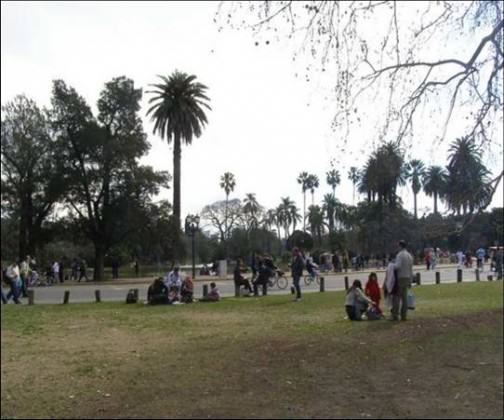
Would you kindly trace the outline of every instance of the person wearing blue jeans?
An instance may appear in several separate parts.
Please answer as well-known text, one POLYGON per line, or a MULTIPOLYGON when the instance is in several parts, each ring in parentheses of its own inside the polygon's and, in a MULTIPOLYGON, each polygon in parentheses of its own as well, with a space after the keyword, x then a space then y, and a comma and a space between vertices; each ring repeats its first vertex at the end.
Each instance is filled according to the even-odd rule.
POLYGON ((10 284, 10 290, 7 295, 6 298, 7 302, 12 296, 13 301, 17 304, 21 303, 18 298, 19 296, 19 289, 18 284, 20 280, 16 279, 11 279, 9 280, 10 284))
POLYGON ((296 291, 296 296, 295 300, 298 301, 302 300, 300 284, 300 280, 303 274, 304 261, 298 248, 294 246, 293 251, 293 261, 291 266, 291 270, 292 274, 294 287, 296 291))

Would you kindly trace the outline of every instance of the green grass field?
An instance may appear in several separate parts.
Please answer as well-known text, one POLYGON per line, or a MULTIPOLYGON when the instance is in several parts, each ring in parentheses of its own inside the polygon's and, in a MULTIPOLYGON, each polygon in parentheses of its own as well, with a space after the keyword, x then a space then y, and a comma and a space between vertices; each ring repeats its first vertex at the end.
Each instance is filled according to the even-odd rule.
POLYGON ((340 292, 306 294, 303 302, 293 303, 289 296, 270 296, 263 298, 228 298, 218 303, 155 307, 117 303, 19 306, 1 306, 1 418, 164 418, 173 417, 206 418, 391 417, 395 418, 442 417, 503 418, 503 282, 420 286, 415 289, 417 308, 404 323, 381 321, 353 323, 344 319, 344 294, 340 292))

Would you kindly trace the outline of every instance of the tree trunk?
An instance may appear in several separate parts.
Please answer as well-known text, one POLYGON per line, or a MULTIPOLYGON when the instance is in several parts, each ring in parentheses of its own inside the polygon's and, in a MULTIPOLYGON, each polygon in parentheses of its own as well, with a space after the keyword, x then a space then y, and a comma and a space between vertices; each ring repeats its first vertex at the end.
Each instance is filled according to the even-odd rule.
POLYGON ((225 253, 226 261, 228 258, 228 248, 227 243, 229 238, 228 225, 228 198, 229 194, 226 194, 226 200, 225 219, 225 238, 226 236, 225 245, 225 253))
POLYGON ((414 218, 417 219, 417 195, 418 194, 414 193, 414 218))
POLYGON ((434 213, 436 214, 438 213, 437 206, 437 193, 435 190, 434 195, 434 213))
POLYGON ((303 223, 303 232, 306 232, 306 192, 304 192, 304 206, 303 223))
POLYGON ((180 133, 175 133, 174 144, 174 153, 173 162, 174 166, 173 183, 173 213, 177 227, 180 229, 181 221, 181 211, 180 209, 181 205, 180 201, 181 189, 181 142, 180 133))
POLYGON ((102 245, 100 240, 99 243, 94 242, 95 250, 95 258, 94 267, 93 280, 100 280, 104 279, 104 263, 105 249, 102 245))

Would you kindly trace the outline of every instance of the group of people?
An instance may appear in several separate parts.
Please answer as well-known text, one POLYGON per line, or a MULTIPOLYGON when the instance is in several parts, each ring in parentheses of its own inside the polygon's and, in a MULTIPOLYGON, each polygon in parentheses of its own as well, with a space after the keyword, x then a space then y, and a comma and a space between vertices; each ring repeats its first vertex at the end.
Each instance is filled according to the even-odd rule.
MULTIPOLYGON (((395 259, 390 258, 382 288, 388 305, 391 309, 391 316, 390 320, 395 321, 407 319, 408 305, 408 290, 411 286, 413 274, 413 257, 407 250, 407 245, 405 241, 399 241, 400 250, 395 259)), ((370 275, 363 291, 361 281, 355 280, 347 292, 345 303, 345 307, 349 321, 360 321, 365 314, 368 319, 378 319, 383 317, 383 312, 380 306, 381 294, 376 273, 372 272, 370 275)))
MULTIPOLYGON (((163 277, 158 278, 149 286, 147 296, 147 303, 152 304, 173 304, 190 303, 194 302, 194 284, 192 278, 188 276, 183 277, 180 271, 180 267, 176 265, 173 269, 163 277)), ((211 282, 209 294, 198 301, 203 302, 216 302, 220 300, 220 293, 215 283, 211 282)))

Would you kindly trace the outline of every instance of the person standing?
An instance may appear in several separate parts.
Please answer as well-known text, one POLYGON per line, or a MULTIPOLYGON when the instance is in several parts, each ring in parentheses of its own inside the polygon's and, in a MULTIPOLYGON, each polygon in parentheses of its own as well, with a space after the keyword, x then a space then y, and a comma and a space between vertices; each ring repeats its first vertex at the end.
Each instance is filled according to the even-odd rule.
POLYGON ((79 264, 79 269, 80 275, 79 273, 79 278, 78 282, 80 282, 82 278, 85 278, 86 281, 88 281, 87 272, 87 265, 85 259, 82 259, 79 264))
POLYGON ((476 252, 477 262, 477 268, 479 269, 483 269, 483 262, 486 252, 481 246, 476 252))
POLYGON ((64 260, 62 257, 59 263, 59 279, 60 283, 63 283, 65 278, 64 265, 64 260))
POLYGON ((8 281, 8 285, 10 286, 10 290, 6 297, 7 302, 12 296, 14 303, 18 304, 22 303, 18 299, 21 286, 21 279, 19 271, 19 267, 17 262, 13 262, 7 269, 6 274, 6 278, 8 281))
POLYGON ((401 313, 401 320, 405 321, 407 318, 408 304, 407 299, 408 289, 411 285, 412 277, 413 258, 410 253, 406 250, 407 245, 405 241, 402 240, 398 242, 400 250, 396 257, 396 261, 394 265, 395 270, 397 270, 397 293, 393 296, 392 319, 393 321, 397 321, 399 316, 399 306, 401 305, 400 315, 401 313))
POLYGON ((60 270, 59 263, 56 261, 55 260, 52 266, 52 276, 54 280, 55 284, 58 281, 59 277, 59 268, 60 270))
POLYGON ((139 275, 139 264, 137 259, 135 259, 135 265, 134 263, 135 272, 135 276, 138 277, 139 275))
POLYGON ((294 287, 296 292, 296 297, 293 301, 300 301, 302 300, 300 284, 300 280, 303 274, 304 265, 305 265, 304 261, 298 248, 294 246, 293 251, 293 259, 291 267, 292 274, 294 287))
POLYGON ((115 257, 113 257, 112 262, 112 278, 114 279, 118 279, 118 272, 119 266, 118 259, 115 257))

